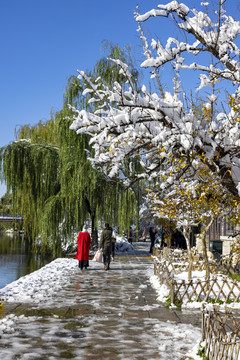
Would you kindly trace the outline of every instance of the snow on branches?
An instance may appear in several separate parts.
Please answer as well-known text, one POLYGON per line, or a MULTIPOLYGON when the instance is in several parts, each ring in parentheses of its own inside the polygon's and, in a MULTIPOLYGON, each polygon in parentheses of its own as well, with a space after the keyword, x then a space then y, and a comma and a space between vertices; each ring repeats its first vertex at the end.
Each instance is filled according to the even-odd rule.
POLYGON ((182 68, 189 69, 200 70, 215 76, 230 80, 239 83, 239 49, 234 42, 240 31, 240 23, 236 21, 230 16, 226 16, 222 7, 219 8, 219 16, 217 21, 212 21, 208 14, 201 11, 197 11, 196 9, 190 10, 184 4, 180 4, 175 0, 166 5, 158 5, 159 10, 154 12, 153 10, 143 15, 137 15, 136 20, 140 22, 145 21, 151 16, 167 16, 176 14, 177 18, 174 18, 179 28, 185 32, 193 35, 195 41, 191 44, 188 42, 180 42, 173 38, 169 38, 165 48, 161 45, 159 41, 152 40, 152 46, 156 53, 156 57, 148 59, 142 63, 142 67, 159 67, 170 61, 174 61, 176 69, 182 68), (219 60, 215 65, 211 64, 207 66, 201 63, 184 64, 183 59, 181 55, 186 52, 196 55, 203 53, 211 53, 215 58, 219 60))
POLYGON ((208 184, 212 192, 218 187, 218 192, 230 196, 239 201, 240 197, 240 134, 239 93, 240 75, 239 50, 236 39, 240 32, 240 23, 226 14, 220 0, 217 16, 210 17, 209 13, 194 9, 190 10, 186 5, 173 1, 141 15, 136 13, 136 19, 146 58, 141 66, 152 69, 153 74, 157 77, 157 72, 165 63, 171 63, 179 76, 181 69, 199 72, 199 90, 206 86, 212 86, 213 92, 201 106, 185 99, 181 96, 180 79, 175 80, 173 94, 161 90, 152 94, 144 84, 139 92, 134 86, 128 66, 119 60, 112 59, 119 67, 120 73, 124 74, 128 85, 115 82, 112 88, 108 88, 101 80, 94 81, 81 71, 80 75, 88 85, 83 94, 92 94, 90 101, 99 104, 95 112, 74 109, 75 119, 70 128, 78 133, 91 135, 91 143, 95 151, 94 158, 90 159, 94 164, 100 165, 109 176, 122 176, 128 184, 144 177, 150 183, 155 180, 155 193, 171 193, 180 182, 186 186, 187 191, 195 191, 193 185, 208 184), (165 47, 160 42, 153 39, 149 44, 143 32, 141 22, 147 21, 151 17, 168 17, 170 21, 174 21, 186 35, 183 42, 173 38, 169 38, 165 47), (227 108, 220 111, 215 89, 222 80, 235 87, 235 92, 229 98, 227 108), (132 160, 140 162, 141 171, 125 171, 132 160), (188 63, 188 54, 194 54, 196 62, 188 63), (204 57, 200 55, 208 53, 209 57, 204 57), (208 64, 205 59, 213 59, 208 64))

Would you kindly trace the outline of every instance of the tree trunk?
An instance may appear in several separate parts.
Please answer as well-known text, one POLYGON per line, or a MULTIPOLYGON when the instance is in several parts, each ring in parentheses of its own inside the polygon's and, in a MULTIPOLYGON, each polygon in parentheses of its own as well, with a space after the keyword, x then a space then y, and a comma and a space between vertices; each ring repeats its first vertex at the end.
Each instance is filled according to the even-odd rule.
POLYGON ((209 280, 210 274, 209 262, 208 260, 207 249, 206 238, 207 232, 212 224, 214 220, 214 217, 211 217, 206 225, 203 225, 203 230, 202 230, 200 235, 202 242, 203 251, 203 255, 205 267, 206 275, 205 279, 208 280, 209 280))
POLYGON ((139 220, 140 204, 139 188, 139 181, 138 184, 137 199, 137 211, 136 226, 136 242, 138 242, 139 236, 140 235, 139 230, 139 220))
POLYGON ((92 209, 91 206, 90 202, 86 194, 85 199, 85 201, 86 207, 91 219, 91 231, 93 234, 95 222, 96 213, 96 209, 92 209))
POLYGON ((166 228, 166 231, 164 239, 167 245, 167 248, 171 248, 171 245, 173 244, 171 244, 173 232, 174 232, 172 228, 170 226, 166 228))
POLYGON ((95 222, 95 218, 96 214, 94 210, 91 214, 91 227, 92 235, 95 229, 94 228, 95 222))
POLYGON ((190 238, 191 230, 191 226, 184 226, 183 229, 183 234, 186 240, 188 255, 189 260, 188 273, 188 280, 191 280, 192 276, 192 271, 193 259, 191 249, 190 238))

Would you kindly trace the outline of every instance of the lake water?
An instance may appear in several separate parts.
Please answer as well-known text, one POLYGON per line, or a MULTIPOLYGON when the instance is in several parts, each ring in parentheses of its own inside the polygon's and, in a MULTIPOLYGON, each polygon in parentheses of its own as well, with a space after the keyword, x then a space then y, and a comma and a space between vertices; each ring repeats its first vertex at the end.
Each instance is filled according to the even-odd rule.
POLYGON ((49 257, 45 258, 37 254, 32 254, 31 248, 26 240, 22 236, 18 235, 11 236, 0 233, 0 289, 13 281, 38 269, 50 262, 51 260, 49 257))

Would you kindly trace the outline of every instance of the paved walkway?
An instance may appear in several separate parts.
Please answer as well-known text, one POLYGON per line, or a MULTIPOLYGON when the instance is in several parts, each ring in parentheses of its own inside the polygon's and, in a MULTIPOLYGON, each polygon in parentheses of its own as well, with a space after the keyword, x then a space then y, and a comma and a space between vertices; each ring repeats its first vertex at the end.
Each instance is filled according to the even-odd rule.
POLYGON ((184 313, 178 310, 173 311, 165 308, 157 301, 157 294, 150 284, 149 277, 153 270, 153 259, 143 250, 141 256, 117 256, 112 264, 110 272, 102 270, 102 264, 91 263, 91 268, 82 271, 76 267, 76 271, 69 276, 69 287, 59 290, 54 303, 50 306, 43 305, 6 304, 6 312, 15 314, 17 321, 14 332, 3 337, 0 341, 0 358, 5 360, 22 359, 34 360, 71 359, 125 360, 184 359, 184 355, 189 348, 193 347, 195 341, 191 337, 191 325, 189 325, 189 333, 187 337, 182 328, 186 329, 186 323, 200 327, 200 314, 184 313))

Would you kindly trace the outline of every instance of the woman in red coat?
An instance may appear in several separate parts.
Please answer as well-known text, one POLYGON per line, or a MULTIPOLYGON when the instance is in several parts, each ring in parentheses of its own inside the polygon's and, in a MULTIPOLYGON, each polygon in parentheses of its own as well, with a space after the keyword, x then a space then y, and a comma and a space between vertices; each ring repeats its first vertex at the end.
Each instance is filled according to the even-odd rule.
POLYGON ((89 250, 91 242, 91 238, 85 227, 83 227, 83 231, 78 234, 78 241, 77 239, 78 246, 77 253, 75 257, 79 262, 79 267, 82 271, 84 267, 86 270, 89 265, 89 250))

